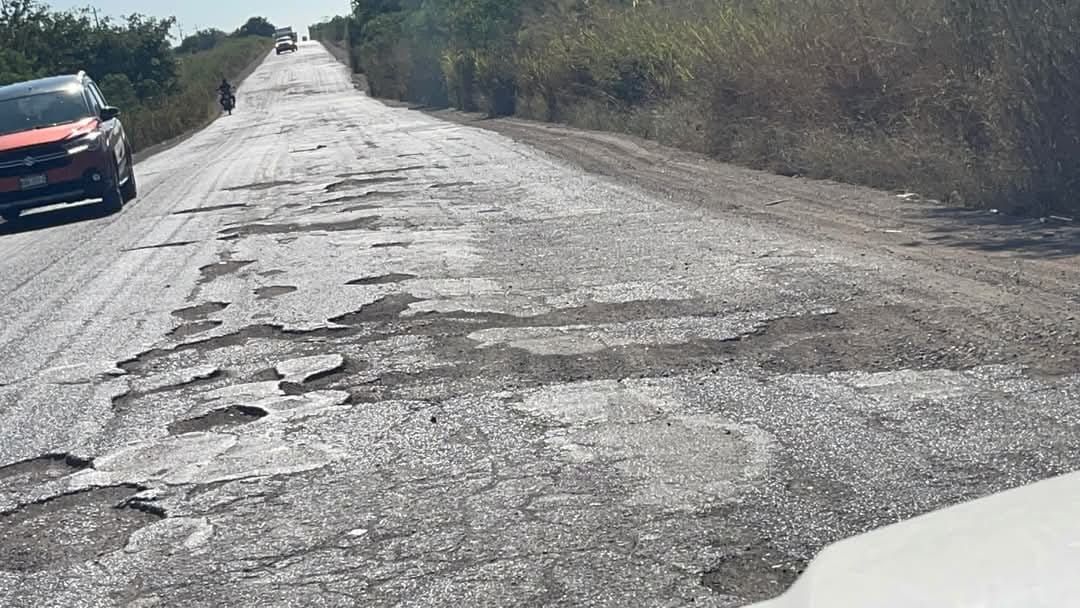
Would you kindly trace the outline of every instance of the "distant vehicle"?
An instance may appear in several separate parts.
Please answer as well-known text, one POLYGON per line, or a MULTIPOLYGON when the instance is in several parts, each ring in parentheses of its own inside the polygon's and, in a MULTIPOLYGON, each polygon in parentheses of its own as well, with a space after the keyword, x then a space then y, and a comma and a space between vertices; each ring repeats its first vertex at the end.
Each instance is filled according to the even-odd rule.
POLYGON ((285 52, 295 52, 299 49, 296 43, 292 38, 286 36, 277 39, 275 50, 277 55, 280 55, 285 52))
POLYGON ((296 32, 290 27, 285 27, 281 28, 277 28, 275 31, 275 39, 280 39, 284 37, 290 38, 294 43, 297 42, 298 36, 296 32))
POLYGON ((787 594, 751 608, 909 608, 920 607, 1055 608, 1077 605, 1080 589, 1075 574, 1080 571, 1080 518, 1076 515, 1080 499, 1080 473, 1071 473, 937 511, 860 535, 823 549, 787 594))
POLYGON ((121 110, 107 104, 98 86, 84 72, 76 74, 28 81, 0 87, 0 217, 9 222, 16 221, 24 210, 59 204, 74 203, 90 199, 100 199, 107 210, 118 211, 137 195, 132 147, 119 117, 121 110))
POLYGON ((219 102, 224 112, 227 112, 230 117, 236 106, 236 98, 233 85, 227 81, 224 77, 217 90, 219 94, 219 102))

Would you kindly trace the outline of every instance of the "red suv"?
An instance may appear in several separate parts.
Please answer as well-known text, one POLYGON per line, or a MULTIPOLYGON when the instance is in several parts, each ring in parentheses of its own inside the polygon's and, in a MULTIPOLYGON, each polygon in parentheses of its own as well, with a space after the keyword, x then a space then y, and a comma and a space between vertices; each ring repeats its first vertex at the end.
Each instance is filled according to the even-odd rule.
POLYGON ((16 220, 23 210, 99 198, 109 211, 118 211, 124 203, 135 198, 137 190, 132 157, 133 151, 119 118, 120 111, 106 103, 97 85, 82 72, 76 75, 47 78, 0 87, 0 217, 10 222, 16 220))

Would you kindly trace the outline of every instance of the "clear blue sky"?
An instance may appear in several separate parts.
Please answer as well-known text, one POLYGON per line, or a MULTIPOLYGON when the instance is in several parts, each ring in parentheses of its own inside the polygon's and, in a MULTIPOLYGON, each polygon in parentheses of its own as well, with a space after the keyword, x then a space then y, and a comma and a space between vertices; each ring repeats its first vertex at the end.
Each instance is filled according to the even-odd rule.
POLYGON ((44 4, 62 10, 95 6, 101 14, 116 17, 133 13, 140 13, 158 17, 175 16, 187 35, 198 29, 214 27, 231 32, 252 16, 263 16, 279 27, 288 25, 305 35, 307 26, 329 16, 345 14, 350 10, 350 0, 44 0, 44 4))

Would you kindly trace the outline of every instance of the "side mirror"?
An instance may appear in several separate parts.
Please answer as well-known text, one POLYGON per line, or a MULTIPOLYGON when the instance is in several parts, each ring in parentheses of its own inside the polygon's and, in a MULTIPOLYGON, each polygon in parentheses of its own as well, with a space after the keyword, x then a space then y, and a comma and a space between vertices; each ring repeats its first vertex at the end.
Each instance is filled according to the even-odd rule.
POLYGON ((101 109, 100 116, 103 121, 107 121, 112 120, 120 116, 121 112, 120 109, 112 106, 106 106, 101 109))

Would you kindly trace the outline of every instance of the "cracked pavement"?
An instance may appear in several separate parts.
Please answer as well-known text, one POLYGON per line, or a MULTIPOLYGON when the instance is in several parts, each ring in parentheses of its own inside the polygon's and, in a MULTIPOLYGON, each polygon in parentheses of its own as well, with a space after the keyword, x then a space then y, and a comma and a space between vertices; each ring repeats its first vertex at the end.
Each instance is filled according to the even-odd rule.
POLYGON ((773 177, 682 158, 618 138, 510 121, 475 124, 462 115, 434 116, 381 104, 354 90, 344 69, 317 45, 305 44, 295 56, 271 57, 240 87, 237 113, 138 165, 142 196, 120 214, 103 218, 81 208, 54 211, 0 237, 0 358, 0 607, 295 606, 739 606, 781 593, 817 551, 830 542, 961 501, 1077 469, 1080 447, 1077 260, 926 244, 914 249, 880 234, 886 193, 773 177), (802 205, 753 206, 796 190, 802 205), (867 200, 845 216, 832 203, 867 200))

